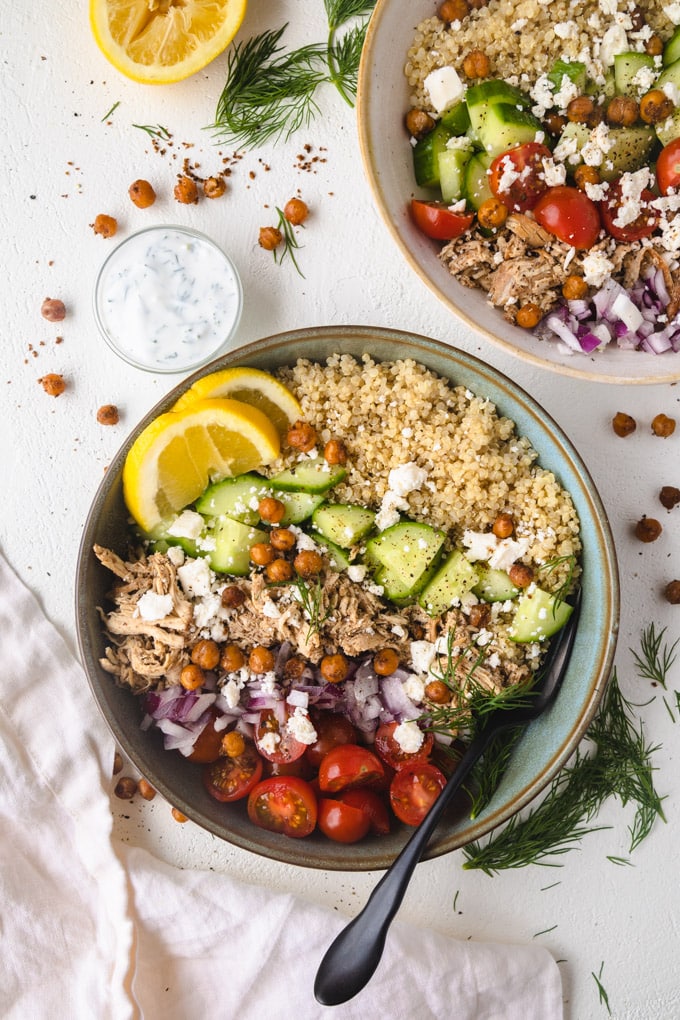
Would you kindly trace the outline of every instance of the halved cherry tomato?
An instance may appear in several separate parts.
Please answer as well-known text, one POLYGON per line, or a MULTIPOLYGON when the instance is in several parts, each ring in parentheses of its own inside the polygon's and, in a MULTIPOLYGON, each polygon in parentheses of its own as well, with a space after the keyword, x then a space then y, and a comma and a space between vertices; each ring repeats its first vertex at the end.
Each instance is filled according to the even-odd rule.
POLYGON ((363 811, 369 818, 370 831, 376 835, 388 835, 390 830, 390 822, 388 810, 382 799, 372 790, 364 788, 344 790, 337 799, 341 802, 363 811))
POLYGON ((587 195, 576 188, 564 185, 550 188, 540 196, 533 210, 536 221, 560 240, 578 249, 589 249, 596 243, 601 227, 600 216, 596 205, 587 195))
POLYGON ((336 792, 341 790, 373 783, 382 777, 384 770, 379 758, 367 748, 354 744, 344 744, 331 749, 322 760, 319 770, 319 786, 322 792, 336 792))
POLYGON ((216 709, 210 708, 208 720, 196 739, 190 754, 186 756, 189 761, 202 764, 216 761, 220 757, 222 739, 227 730, 224 726, 219 730, 215 728, 216 721, 220 718, 224 719, 216 709))
POLYGON ((312 766, 318 769, 322 759, 332 748, 347 743, 356 743, 358 734, 356 729, 347 717, 338 713, 324 712, 309 713, 317 734, 317 741, 306 748, 305 757, 312 766))
POLYGON ((255 742, 259 753, 270 761, 280 763, 284 763, 294 761, 303 755, 307 745, 297 740, 285 725, 291 713, 287 705, 281 704, 278 712, 273 709, 261 710, 255 732, 255 742), (262 740, 269 734, 273 734, 278 737, 277 741, 270 746, 268 742, 262 740))
POLYGON ((266 778, 272 776, 297 776, 311 782, 316 773, 304 755, 294 761, 282 762, 276 762, 266 759, 263 760, 263 777, 266 778))
POLYGON ((404 752, 394 737, 394 732, 397 727, 398 722, 382 723, 376 731, 374 746, 377 753, 383 762, 396 770, 411 762, 424 760, 428 758, 432 750, 433 744, 433 733, 423 733, 423 742, 417 752, 404 752))
POLYGON ((543 160, 552 156, 551 152, 546 146, 536 142, 527 142, 497 156, 491 164, 489 172, 489 185, 494 195, 510 210, 524 212, 534 207, 540 197, 547 189, 543 164, 543 160))
POLYGON ((425 762, 416 762, 405 766, 396 773, 390 788, 390 802, 395 815, 404 823, 413 826, 420 824, 446 784, 445 775, 437 767, 425 762))
POLYGON ((676 138, 663 148, 656 161, 656 176, 659 189, 662 195, 667 195, 671 189, 677 190, 680 186, 680 138, 676 138))
POLYGON ((363 810, 339 800, 323 798, 318 801, 318 825, 322 832, 329 838, 334 841, 348 844, 357 842, 366 836, 370 827, 370 817, 363 810))
POLYGON ((262 828, 294 838, 301 838, 307 836, 314 830, 317 820, 317 802, 314 792, 306 781, 297 777, 271 777, 258 783, 250 793, 247 806, 248 816, 252 822, 262 828))
POLYGON ((207 765, 203 771, 202 777, 204 785, 210 795, 221 802, 229 802, 241 799, 247 796, 260 780, 264 764, 251 741, 247 741, 245 751, 236 758, 222 757, 207 765))
POLYGON ((474 220, 474 213, 457 213, 448 208, 444 203, 411 199, 411 215, 417 227, 430 238, 447 241, 456 238, 465 232, 472 224, 474 220))
POLYGON ((608 233, 617 240, 625 242, 633 242, 651 236, 657 228, 661 214, 649 204, 657 197, 648 189, 642 190, 640 198, 640 213, 635 220, 622 226, 617 225, 616 221, 622 208, 622 185, 618 182, 611 186, 606 199, 601 203, 600 208, 603 223, 608 233))

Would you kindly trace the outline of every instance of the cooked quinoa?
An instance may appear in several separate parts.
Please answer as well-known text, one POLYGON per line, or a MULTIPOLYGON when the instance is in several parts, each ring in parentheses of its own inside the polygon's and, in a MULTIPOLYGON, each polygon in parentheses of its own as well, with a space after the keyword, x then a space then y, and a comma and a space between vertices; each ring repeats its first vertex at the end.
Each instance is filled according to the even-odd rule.
POLYGON ((461 22, 447 23, 435 16, 424 20, 417 28, 413 43, 408 52, 405 73, 412 92, 411 102, 414 107, 432 109, 423 81, 433 69, 451 65, 462 74, 463 58, 472 50, 481 49, 489 59, 491 76, 513 81, 520 85, 532 84, 559 58, 581 60, 596 74, 598 42, 605 30, 620 19, 630 19, 630 12, 635 8, 642 13, 647 24, 665 41, 675 27, 654 0, 549 0, 490 0, 487 6, 474 10, 461 22))

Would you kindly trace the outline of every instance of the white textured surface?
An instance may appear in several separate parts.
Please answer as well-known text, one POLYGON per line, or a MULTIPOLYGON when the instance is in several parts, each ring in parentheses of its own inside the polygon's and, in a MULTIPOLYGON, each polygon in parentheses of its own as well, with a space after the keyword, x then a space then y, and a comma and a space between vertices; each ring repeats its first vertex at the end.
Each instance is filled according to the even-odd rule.
MULTIPOLYGON (((435 337, 478 355, 515 379, 548 409, 581 451, 609 512, 620 559, 623 605, 618 667, 623 692, 641 703, 658 696, 641 710, 649 741, 663 744, 656 756, 658 790, 666 796, 667 825, 659 824, 631 858, 632 867, 613 865, 606 855, 626 857, 630 812, 611 802, 598 820, 612 828, 590 836, 555 869, 532 867, 491 878, 462 870, 462 852, 419 866, 402 909, 403 918, 461 937, 523 942, 537 938, 562 961, 567 1019, 578 1020, 607 1016, 591 973, 601 970, 613 1017, 626 1020, 680 1017, 676 964, 680 899, 677 880, 680 718, 670 716, 659 693, 635 678, 629 648, 637 646, 641 627, 653 620, 673 639, 680 633, 680 608, 666 605, 659 592, 669 579, 680 576, 680 506, 668 515, 656 498, 661 484, 680 485, 680 430, 667 441, 652 437, 648 424, 658 411, 680 418, 679 391, 674 386, 608 388, 530 369, 488 345, 457 323, 402 263, 377 215, 362 176, 353 114, 330 89, 320 96, 321 117, 289 142, 247 153, 234 166, 228 193, 223 199, 188 208, 174 203, 171 187, 186 155, 207 175, 232 149, 214 147, 207 131, 224 78, 224 57, 190 81, 167 88, 143 87, 123 79, 102 59, 92 40, 83 5, 39 1, 29 7, 7 5, 0 29, 3 54, 0 134, 3 140, 0 257, 3 275, 2 377, 0 470, 5 492, 0 520, 0 544, 9 561, 38 595, 46 612, 74 648, 73 575, 82 524, 101 474, 129 428, 180 378, 141 373, 116 359, 97 335, 90 304, 95 275, 112 242, 95 237, 89 225, 100 211, 118 216, 121 238, 142 226, 165 222, 193 225, 214 237, 232 257, 243 279, 246 306, 236 341, 244 343, 281 330, 328 323, 361 323, 399 327, 435 337), (278 267, 257 245, 258 227, 274 222, 273 209, 299 190, 312 210, 298 255, 305 280, 287 262, 278 267), (152 180, 160 198, 150 210, 137 210, 129 201, 126 188, 138 176, 152 180), (631 530, 642 513, 661 519, 665 533, 650 547, 636 543, 631 530), (161 157, 134 124, 164 124, 173 134, 174 147, 161 157), (625 441, 613 436, 609 420, 618 409, 636 417, 639 431, 625 441), (40 304, 47 295, 65 300, 69 317, 53 326, 40 317, 40 304), (46 372, 63 372, 69 390, 55 401, 36 382, 46 372), (103 403, 117 403, 123 419, 115 429, 98 426, 94 414, 103 403), (305 143, 319 160, 309 173, 298 168, 305 143), (109 123, 101 119, 118 102, 109 123)), ((372 874, 313 873, 264 861, 171 820, 168 806, 158 799, 115 808, 122 836, 184 866, 216 868, 355 913, 374 885, 372 874)), ((324 38, 322 0, 302 6, 292 2, 252 3, 241 35, 291 22, 286 39, 292 44, 324 38)), ((669 705, 680 687, 680 661, 669 682, 669 705)))

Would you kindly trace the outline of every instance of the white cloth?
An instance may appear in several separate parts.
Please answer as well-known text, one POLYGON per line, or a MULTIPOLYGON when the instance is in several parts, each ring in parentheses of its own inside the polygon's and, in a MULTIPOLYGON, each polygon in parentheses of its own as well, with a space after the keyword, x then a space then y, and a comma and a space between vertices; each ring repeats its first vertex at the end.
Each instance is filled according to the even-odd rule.
POLYGON ((277 1020, 355 1019, 388 1015, 397 1020, 552 1020, 563 1016, 559 969, 544 947, 461 942, 395 922, 380 965, 369 985, 345 1006, 321 1007, 313 997, 314 975, 325 950, 345 922, 330 911, 216 873, 175 869, 140 849, 113 842, 109 795, 113 742, 91 696, 82 670, 33 597, 0 557, 0 921, 3 941, 0 956, 0 1012, 5 1020, 191 1020, 277 1020))

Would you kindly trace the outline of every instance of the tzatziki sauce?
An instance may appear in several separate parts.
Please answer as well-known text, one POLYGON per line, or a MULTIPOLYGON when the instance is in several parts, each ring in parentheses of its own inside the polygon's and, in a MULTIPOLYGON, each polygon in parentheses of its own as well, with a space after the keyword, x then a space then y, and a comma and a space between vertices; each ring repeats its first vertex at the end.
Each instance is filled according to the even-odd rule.
POLYGON ((193 230, 176 226, 164 226, 145 229, 127 238, 110 255, 101 268, 95 288, 95 313, 99 327, 108 343, 123 359, 140 368, 158 372, 180 372, 205 364, 223 348, 236 330, 242 309, 241 284, 235 268, 224 252, 209 238, 193 230))

